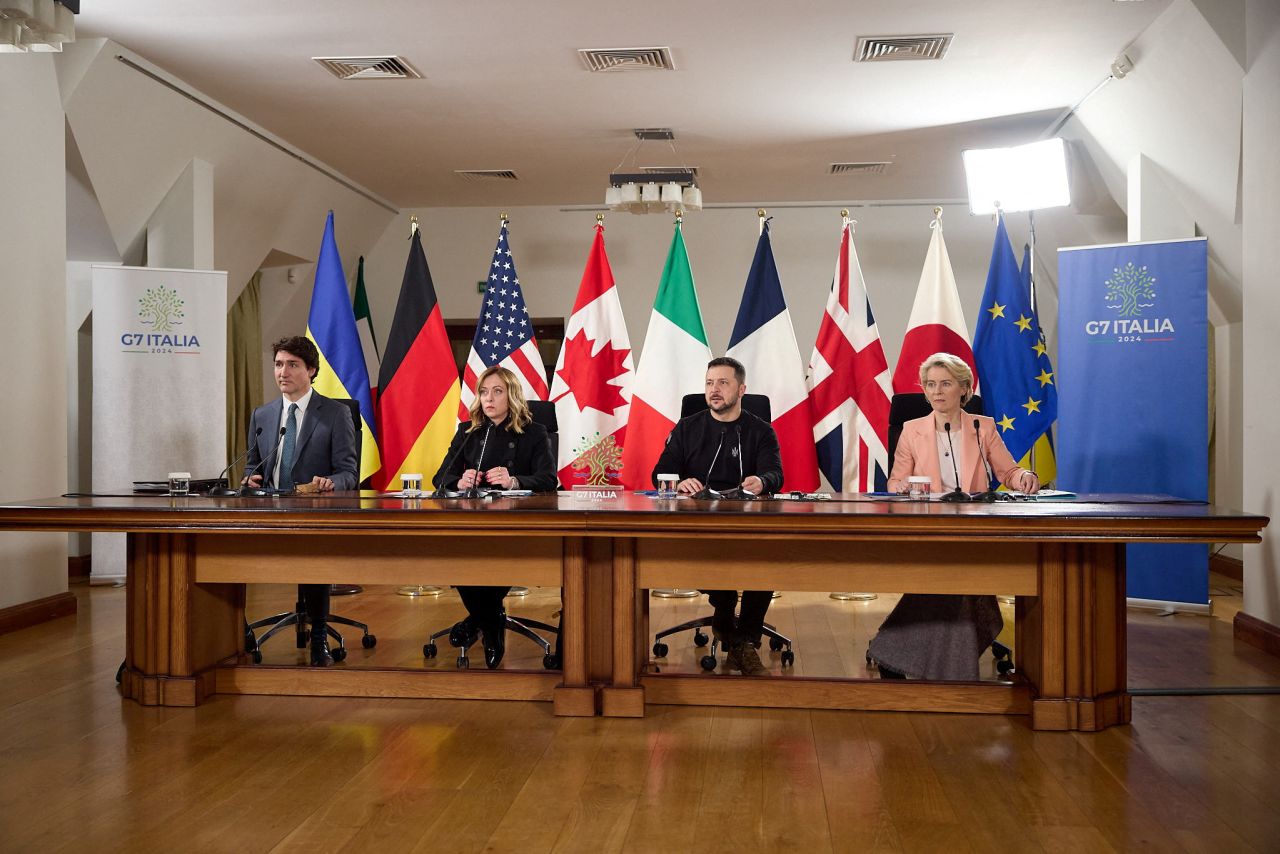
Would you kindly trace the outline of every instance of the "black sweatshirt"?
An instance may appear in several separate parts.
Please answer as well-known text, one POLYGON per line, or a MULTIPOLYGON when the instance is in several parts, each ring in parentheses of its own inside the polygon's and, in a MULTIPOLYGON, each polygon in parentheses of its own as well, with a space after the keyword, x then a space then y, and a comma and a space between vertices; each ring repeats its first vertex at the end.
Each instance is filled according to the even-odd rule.
POLYGON ((680 420, 672 430, 651 477, 656 487, 658 474, 678 474, 680 479, 697 478, 707 487, 719 491, 735 488, 747 477, 754 475, 761 478, 766 493, 776 492, 782 487, 783 475, 778 438, 771 425, 750 413, 743 411, 735 422, 716 421, 709 408, 680 420), (713 458, 715 462, 708 477, 713 458))

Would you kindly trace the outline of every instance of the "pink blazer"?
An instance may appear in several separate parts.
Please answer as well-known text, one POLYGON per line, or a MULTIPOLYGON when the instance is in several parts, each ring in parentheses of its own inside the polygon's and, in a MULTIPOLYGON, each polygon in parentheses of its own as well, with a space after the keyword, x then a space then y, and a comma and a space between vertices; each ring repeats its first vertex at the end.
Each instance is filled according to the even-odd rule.
MULTIPOLYGON (((1000 438, 993 418, 965 413, 962 420, 964 427, 952 440, 958 449, 963 466, 959 473, 963 490, 971 492, 985 490, 987 486, 985 470, 978 452, 978 441, 972 425, 977 420, 984 454, 998 480, 1011 488, 1017 488, 1019 477, 1025 470, 1016 464, 1000 438)), ((915 475, 929 476, 932 480, 932 488, 935 493, 943 490, 933 413, 905 423, 896 448, 888 489, 892 492, 905 491, 907 477, 915 475)))

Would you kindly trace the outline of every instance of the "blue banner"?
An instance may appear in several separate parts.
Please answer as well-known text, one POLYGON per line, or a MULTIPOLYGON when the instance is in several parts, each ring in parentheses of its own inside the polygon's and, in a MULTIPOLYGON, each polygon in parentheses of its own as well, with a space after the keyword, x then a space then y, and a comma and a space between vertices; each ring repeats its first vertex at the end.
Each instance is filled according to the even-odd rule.
MULTIPOLYGON (((1083 493, 1159 493, 1192 500, 1208 500, 1207 243, 1204 238, 1066 249, 1059 251, 1058 474, 1060 488, 1083 493)), ((1208 546, 1190 545, 1130 545, 1127 551, 1128 597, 1200 604, 1208 603, 1208 546)))

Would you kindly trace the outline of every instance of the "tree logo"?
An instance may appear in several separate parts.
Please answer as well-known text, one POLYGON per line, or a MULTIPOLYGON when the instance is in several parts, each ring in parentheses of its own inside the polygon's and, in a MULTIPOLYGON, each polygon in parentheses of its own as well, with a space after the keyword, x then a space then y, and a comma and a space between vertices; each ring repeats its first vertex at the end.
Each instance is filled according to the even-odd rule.
POLYGON ((622 450, 612 436, 602 437, 598 432, 591 438, 584 437, 579 446, 574 449, 577 455, 570 465, 578 472, 585 472, 586 485, 600 487, 612 485, 610 481, 611 473, 615 478, 622 470, 622 450))
POLYGON ((139 310, 138 315, 143 325, 150 326, 154 332, 169 332, 176 326, 182 325, 184 302, 174 290, 161 285, 156 288, 146 290, 144 294, 139 300, 139 310))
POLYGON ((1120 317, 1125 318, 1141 316, 1144 308, 1154 307, 1156 277, 1149 273, 1147 266, 1137 267, 1130 261, 1122 268, 1113 268, 1113 276, 1105 281, 1107 292, 1104 299, 1108 308, 1117 309, 1120 317))

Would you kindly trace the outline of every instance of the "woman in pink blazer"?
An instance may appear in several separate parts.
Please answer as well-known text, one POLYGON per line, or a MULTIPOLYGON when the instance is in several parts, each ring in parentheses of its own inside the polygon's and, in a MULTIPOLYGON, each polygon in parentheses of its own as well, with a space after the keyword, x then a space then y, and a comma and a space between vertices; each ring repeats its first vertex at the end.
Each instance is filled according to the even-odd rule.
MULTIPOLYGON (((908 476, 928 476, 933 492, 987 491, 993 477, 1011 489, 1032 493, 1040 489, 1036 474, 1018 466, 1002 442, 992 418, 965 413, 962 407, 973 394, 973 373, 965 362, 952 354, 936 353, 920 365, 920 384, 934 412, 904 425, 895 453, 888 490, 906 492, 908 476)), ((973 681, 979 678, 978 659, 1001 631, 1003 623, 995 596, 906 594, 886 619, 868 648, 870 656, 878 664, 882 678, 911 678, 973 681)))

